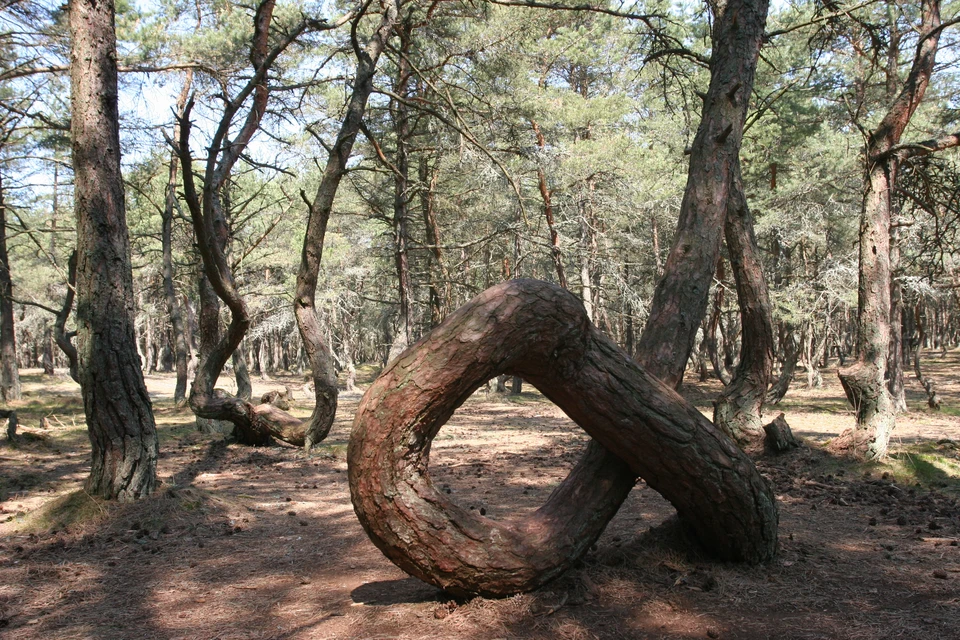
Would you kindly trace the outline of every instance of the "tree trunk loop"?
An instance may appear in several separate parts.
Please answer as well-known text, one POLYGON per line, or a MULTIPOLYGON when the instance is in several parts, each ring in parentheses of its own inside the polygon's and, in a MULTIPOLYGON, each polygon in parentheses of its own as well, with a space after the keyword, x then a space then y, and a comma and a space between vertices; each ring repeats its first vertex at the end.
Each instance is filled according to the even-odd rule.
POLYGON ((766 561, 775 554, 778 517, 773 492, 747 456, 682 397, 645 371, 591 324, 579 299, 554 284, 532 280, 516 280, 492 287, 458 310, 386 368, 365 395, 357 412, 348 452, 350 488, 355 511, 374 543, 398 566, 414 576, 459 595, 503 596, 534 589, 561 574, 588 550, 625 499, 637 474, 670 501, 702 544, 719 558, 752 562, 766 561), (430 443, 455 410, 483 383, 500 374, 516 375, 531 383, 595 439, 578 465, 536 513, 508 522, 497 522, 461 508, 435 487, 428 473, 430 443), (611 460, 603 447, 619 455, 620 465, 599 462, 611 460))

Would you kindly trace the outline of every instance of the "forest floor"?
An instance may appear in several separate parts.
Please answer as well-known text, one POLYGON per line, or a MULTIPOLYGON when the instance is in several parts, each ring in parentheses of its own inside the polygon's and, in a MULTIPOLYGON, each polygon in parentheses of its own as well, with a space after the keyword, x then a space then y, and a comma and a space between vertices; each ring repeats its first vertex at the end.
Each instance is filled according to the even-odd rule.
MULTIPOLYGON (((28 371, 24 377, 25 399, 17 405, 22 435, 16 443, 0 443, 0 636, 21 639, 173 639, 532 638, 550 640, 599 638, 958 639, 960 630, 960 351, 926 357, 925 367, 942 392, 944 411, 928 411, 916 381, 908 381, 910 413, 899 418, 890 459, 882 465, 861 465, 829 455, 822 444, 854 423, 833 370, 824 370, 824 387, 806 391, 802 370, 780 408, 806 446, 780 457, 758 457, 760 471, 774 483, 780 506, 780 552, 775 561, 755 568, 714 562, 698 555, 671 518, 674 509, 641 481, 582 565, 537 592, 505 599, 456 600, 398 570, 372 545, 352 513, 344 452, 360 393, 341 394, 339 416, 330 437, 310 455, 289 447, 248 448, 196 432, 190 412, 172 407, 172 377, 148 376, 161 439, 160 488, 151 498, 125 505, 96 501, 81 490, 90 455, 78 389, 71 381, 28 371)), ((475 393, 434 440, 430 475, 464 505, 495 518, 537 508, 576 460, 585 441, 583 433, 535 390, 529 389, 517 398, 475 393)), ((685 393, 707 414, 718 385, 690 382, 685 393)), ((310 401, 299 392, 294 412, 307 417, 310 401)), ((297 378, 257 382, 257 394, 297 378)))

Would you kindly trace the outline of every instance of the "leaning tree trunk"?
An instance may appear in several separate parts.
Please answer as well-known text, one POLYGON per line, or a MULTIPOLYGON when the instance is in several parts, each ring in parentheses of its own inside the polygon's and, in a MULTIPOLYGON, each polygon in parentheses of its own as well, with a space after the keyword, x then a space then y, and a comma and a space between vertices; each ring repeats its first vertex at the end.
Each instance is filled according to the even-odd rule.
POLYGON ((733 377, 720 354, 717 334, 721 324, 723 303, 725 295, 725 275, 724 262, 722 258, 718 260, 716 276, 717 282, 714 290, 713 307, 704 336, 705 346, 712 366, 717 377, 724 386, 729 385, 733 377))
MULTIPOLYGON (((596 429, 584 457, 536 516, 514 528, 524 534, 520 539, 502 525, 464 513, 429 486, 423 447, 455 409, 477 386, 500 371, 519 374, 537 386, 544 373, 516 370, 494 361, 479 363, 458 358, 419 369, 430 349, 412 349, 395 361, 368 392, 356 420, 349 453, 352 498, 360 518, 379 547, 404 569, 445 587, 464 592, 509 593, 535 588, 577 561, 601 532, 635 483, 636 475, 647 470, 641 454, 602 429, 596 429), (416 517, 388 517, 379 511, 393 505, 416 510, 433 523, 432 534, 417 538, 416 517), (398 388, 405 396, 382 397, 386 390, 408 378, 418 381, 398 388), (439 364, 465 374, 459 379, 434 374, 439 364), (477 540, 488 540, 500 551, 485 554, 477 540), (409 439, 406 444, 390 435, 390 426, 409 439), (428 402, 445 385, 444 402, 428 402), (393 416, 393 408, 413 409, 411 414, 393 416), (399 425, 415 415, 412 431, 399 425), (374 411, 382 399, 391 410, 374 411), (624 454, 628 464, 604 446, 624 454), (478 372, 485 377, 476 381, 469 377, 478 372), (457 516, 453 524, 442 512, 457 516), (411 455, 394 457, 402 449, 411 455)), ((650 401, 658 402, 671 391, 648 376, 652 374, 678 387, 705 309, 710 282, 718 257, 733 159, 737 156, 768 8, 766 0, 731 0, 716 9, 710 83, 691 156, 690 169, 675 242, 655 294, 650 318, 640 342, 638 359, 646 371, 613 355, 598 360, 588 388, 600 392, 606 382, 614 386, 625 380, 626 388, 601 391, 605 401, 585 409, 552 390, 552 379, 540 387, 584 427, 593 420, 609 425, 635 409, 646 415, 648 410, 634 406, 636 385, 641 377, 658 386, 650 401)), ((648 473, 647 482, 676 498, 682 520, 698 533, 702 542, 722 555, 757 561, 771 556, 776 544, 776 508, 770 489, 736 445, 697 413, 670 411, 666 422, 692 420, 691 438, 717 439, 719 465, 733 464, 737 469, 723 476, 741 488, 729 487, 705 501, 694 491, 678 497, 672 491, 692 486, 668 472, 666 476, 648 473), (718 506, 741 523, 725 533, 714 516, 718 506), (754 498, 741 502, 745 485, 751 485, 754 498), (736 529, 739 542, 728 537, 736 529)), ((461 336, 468 346, 491 326, 480 320, 461 336)), ((592 330, 584 330, 600 352, 617 353, 615 347, 592 330)), ((430 335, 456 330, 463 316, 456 312, 430 335)), ((680 464, 669 464, 680 476, 697 467, 680 464)), ((583 401, 586 381, 580 380, 575 396, 583 401)), ((547 338, 548 330, 529 337, 530 342, 547 338)), ((517 343, 501 343, 512 349, 526 344, 524 335, 517 343)), ((712 486, 713 471, 704 471, 704 483, 712 486)))
POLYGON ((100 497, 132 500, 150 493, 157 485, 158 441, 152 409, 137 356, 134 329, 134 296, 120 159, 118 96, 113 0, 90 0, 71 3, 69 14, 71 41, 71 123, 77 239, 77 332, 78 370, 86 419, 92 447, 92 466, 85 490, 100 497))
MULTIPOLYGON (((917 48, 911 69, 900 92, 879 124, 869 137, 866 149, 867 168, 860 228, 857 359, 853 365, 838 372, 842 385, 857 417, 856 427, 843 433, 833 444, 836 450, 870 460, 885 457, 895 421, 895 406, 885 380, 890 341, 890 304, 891 282, 890 257, 890 229, 892 202, 899 159, 898 148, 902 134, 923 98, 934 69, 941 29, 939 0, 923 0, 917 48)), ((956 145, 959 140, 952 140, 949 144, 956 145)))
POLYGON ((777 511, 774 493, 747 456, 678 394, 643 369, 589 322, 581 301, 557 285, 535 280, 515 280, 491 288, 457 311, 383 371, 360 405, 347 451, 351 494, 359 520, 376 545, 403 570, 457 595, 501 596, 536 588, 565 571, 592 545, 633 484, 620 481, 636 473, 672 503, 703 545, 721 559, 755 562, 771 559, 776 549, 777 511), (598 441, 539 511, 508 523, 491 520, 456 505, 432 483, 428 471, 430 444, 443 424, 478 387, 500 372, 524 377, 598 441), (606 451, 618 451, 605 465, 606 451))
POLYGON ((725 235, 737 289, 742 324, 740 361, 733 380, 723 390, 715 403, 713 423, 739 443, 758 441, 764 437, 762 415, 773 367, 773 332, 771 303, 754 232, 752 218, 743 190, 741 177, 737 169, 731 191, 725 225, 725 235))
POLYGON ((20 400, 22 396, 19 374, 17 366, 12 283, 6 244, 6 212, 2 179, 0 174, 0 396, 4 402, 20 400))
POLYGON ((386 45, 397 19, 397 4, 392 0, 386 3, 379 27, 365 48, 357 52, 358 59, 352 93, 336 140, 328 155, 327 162, 314 199, 309 208, 309 215, 304 237, 294 301, 294 311, 304 348, 312 370, 316 403, 308 425, 305 429, 305 445, 307 449, 327 437, 334 421, 338 398, 337 380, 329 345, 325 341, 316 314, 316 292, 326 230, 337 190, 342 179, 357 135, 361 128, 367 101, 373 89, 373 79, 379 57, 386 45))
POLYGON ((780 373, 776 380, 770 387, 767 393, 766 403, 770 405, 777 405, 785 396, 793 379, 799 359, 799 349, 791 327, 781 325, 779 330, 781 347, 783 354, 780 373))

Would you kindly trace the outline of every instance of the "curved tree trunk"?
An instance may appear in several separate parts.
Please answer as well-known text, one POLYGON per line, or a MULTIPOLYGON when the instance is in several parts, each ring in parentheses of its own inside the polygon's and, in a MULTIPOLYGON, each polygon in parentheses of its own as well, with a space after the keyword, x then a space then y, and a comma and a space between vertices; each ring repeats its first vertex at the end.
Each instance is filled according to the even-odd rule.
POLYGON ((768 290, 754 233, 752 217, 743 191, 742 180, 737 169, 731 191, 725 225, 725 235, 737 289, 742 324, 740 361, 733 380, 724 389, 715 403, 714 424, 740 444, 764 438, 762 414, 773 366, 773 337, 772 312, 768 290))
POLYGON ((857 415, 857 425, 834 441, 834 449, 869 460, 886 456, 890 435, 895 425, 895 406, 886 381, 890 343, 890 297, 891 293, 890 232, 892 201, 899 159, 897 146, 906 127, 923 98, 933 72, 941 31, 939 0, 922 0, 920 34, 911 69, 900 92, 868 140, 866 150, 867 168, 860 228, 857 359, 853 365, 838 372, 844 390, 857 415))
POLYGON ((79 384, 78 363, 78 356, 76 348, 71 341, 72 335, 66 331, 66 322, 72 310, 76 287, 77 263, 77 251, 75 250, 71 253, 68 263, 68 278, 66 295, 61 309, 56 318, 54 328, 54 337, 58 346, 67 358, 69 365, 69 371, 71 378, 79 384))
POLYGON ((151 405, 136 352, 133 284, 121 172, 114 8, 113 0, 93 0, 71 3, 69 17, 71 40, 71 121, 77 237, 77 282, 78 370, 88 430, 92 446, 92 466, 85 490, 102 497, 132 500, 150 493, 157 485, 158 440, 151 405))
POLYGON ((725 275, 724 262, 722 258, 717 261, 716 283, 714 294, 713 308, 707 326, 704 338, 706 349, 715 374, 724 386, 728 385, 734 377, 727 368, 724 361, 720 356, 717 335, 721 323, 723 303, 725 295, 725 275))
POLYGON ((340 182, 346 172, 346 165, 362 123, 367 101, 373 89, 373 79, 379 57, 386 45, 397 19, 397 8, 395 0, 388 0, 378 29, 365 48, 356 52, 358 59, 352 94, 335 143, 331 149, 314 199, 310 206, 307 226, 304 237, 295 295, 294 311, 301 337, 313 374, 316 403, 309 423, 305 429, 305 445, 307 449, 327 437, 335 417, 338 397, 337 380, 330 348, 324 339, 316 314, 316 293, 326 229, 340 182))
POLYGON ((792 329, 781 325, 780 330, 780 341, 784 353, 780 373, 776 381, 772 384, 767 393, 767 404, 774 405, 778 404, 785 396, 793 379, 799 359, 799 350, 792 329))
MULTIPOLYGON (((581 407, 583 383, 572 400, 541 372, 529 372, 486 362, 480 367, 470 357, 443 362, 438 376, 420 366, 430 349, 411 350, 391 364, 364 398, 350 444, 351 490, 359 517, 381 549, 404 569, 455 591, 504 594, 534 588, 576 561, 613 516, 640 473, 676 502, 682 520, 696 531, 704 545, 728 557, 757 561, 770 557, 776 546, 776 507, 769 488, 739 449, 698 413, 678 409, 683 401, 649 374, 678 387, 705 309, 711 277, 718 257, 732 162, 737 156, 768 8, 766 0, 731 0, 716 7, 710 85, 704 104, 703 116, 691 154, 690 170, 675 241, 653 300, 650 319, 640 340, 638 358, 647 371, 621 357, 623 353, 592 329, 582 329, 580 335, 595 346, 588 351, 603 354, 584 367, 596 366, 590 388, 603 389, 605 401, 596 407, 581 407), (600 423, 583 459, 533 519, 526 522, 529 535, 519 538, 502 525, 461 512, 429 487, 422 447, 467 395, 499 371, 521 375, 567 409, 582 425, 600 423), (623 412, 646 414, 649 409, 635 404, 637 386, 649 389, 653 403, 670 397, 663 410, 685 425, 680 441, 706 439, 721 448, 716 464, 737 467, 721 475, 731 483, 749 485, 754 498, 747 498, 740 487, 728 487, 737 497, 715 492, 714 471, 704 471, 705 494, 685 492, 691 485, 679 478, 701 463, 671 464, 665 476, 639 459, 638 442, 625 444, 606 430, 623 412), (412 506, 434 524, 424 538, 413 540, 418 520, 401 515, 395 519, 378 512, 392 505, 412 506), (447 384, 444 403, 422 405, 425 396, 447 384), (381 395, 409 376, 418 382, 397 389, 408 397, 381 395), (386 422, 391 420, 411 440, 394 439, 386 422), (631 458, 629 467, 604 446, 612 446, 631 458), (499 551, 491 557, 476 541, 485 539, 499 551), (453 511, 463 527, 451 526, 446 518, 453 511), (385 412, 365 411, 385 399, 385 412), (445 375, 447 367, 465 374, 460 379, 445 375), (721 532, 718 523, 729 516, 731 528, 721 532), (403 404, 412 409, 411 414, 393 415, 403 404), (406 417, 417 433, 399 427, 406 417), (581 507, 587 503, 599 505, 597 512, 581 507), (382 476, 364 471, 373 467, 383 470, 382 476), (410 457, 393 457, 399 451, 411 452, 410 457), (626 379, 626 389, 616 386, 626 379), (718 509, 727 515, 715 518, 718 509)), ((442 333, 463 319, 458 310, 430 335, 442 333)), ((471 343, 487 324, 468 325, 462 338, 471 343)), ((687 461, 695 446, 680 456, 687 461)), ((540 331, 531 342, 547 337, 540 331)), ((582 305, 569 313, 583 314, 582 305)), ((510 347, 526 345, 526 338, 510 347)))
MULTIPOLYGON (((227 221, 224 205, 225 189, 231 171, 259 127, 269 99, 267 76, 271 63, 307 29, 330 29, 342 24, 352 15, 328 23, 307 19, 285 33, 279 42, 270 48, 270 30, 275 0, 261 0, 254 15, 254 33, 250 56, 254 74, 234 99, 225 102, 223 114, 210 144, 203 174, 202 189, 198 189, 193 170, 193 158, 189 147, 193 98, 187 102, 180 124, 180 137, 175 146, 181 163, 184 195, 189 208, 206 279, 215 296, 226 304, 232 316, 227 330, 201 358, 189 399, 190 406, 198 417, 229 421, 235 425, 239 441, 250 444, 263 444, 275 437, 298 446, 305 443, 306 424, 270 405, 255 406, 241 398, 232 396, 213 387, 226 362, 238 348, 249 327, 250 319, 244 300, 237 289, 226 253, 227 221), (229 138, 234 120, 246 97, 250 97, 250 108, 241 126, 233 138, 229 138)), ((206 331, 208 340, 213 338, 213 318, 211 312, 206 331)), ((208 304, 205 313, 214 305, 208 304)))
POLYGON ((723 559, 756 562, 772 558, 776 548, 777 512, 774 495, 749 458, 682 397, 640 367, 590 323, 580 300, 560 287, 540 281, 516 280, 493 287, 462 307, 386 369, 362 399, 348 449, 351 495, 360 521, 376 545, 403 570, 456 594, 505 595, 536 588, 568 568, 596 540, 632 486, 619 480, 636 474, 672 502, 704 547, 723 559), (459 508, 432 484, 428 471, 430 443, 447 419, 482 383, 501 372, 523 377, 547 396, 617 458, 595 445, 542 508, 527 517, 504 524, 459 508))

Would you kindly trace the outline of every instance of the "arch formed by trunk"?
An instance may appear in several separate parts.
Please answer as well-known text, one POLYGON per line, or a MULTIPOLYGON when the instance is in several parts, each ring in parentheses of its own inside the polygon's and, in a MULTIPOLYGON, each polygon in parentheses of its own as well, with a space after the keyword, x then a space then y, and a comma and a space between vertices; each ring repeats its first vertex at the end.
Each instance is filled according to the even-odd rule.
POLYGON ((580 301, 564 289, 540 280, 514 280, 488 289, 452 315, 392 363, 364 395, 355 420, 348 451, 351 496, 359 520, 375 544, 404 571, 455 594, 501 596, 536 589, 574 564, 600 535, 630 489, 618 480, 625 473, 635 473, 671 502, 705 548, 722 559, 753 562, 765 561, 775 554, 778 519, 774 493, 748 457, 693 406, 645 370, 591 324, 580 301), (481 384, 501 373, 521 376, 540 390, 608 451, 616 452, 619 459, 594 446, 536 513, 512 522, 497 522, 461 508, 433 485, 428 470, 430 443, 450 416, 481 384))

